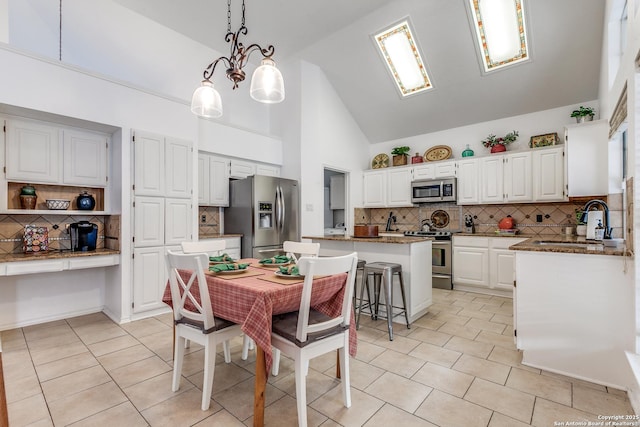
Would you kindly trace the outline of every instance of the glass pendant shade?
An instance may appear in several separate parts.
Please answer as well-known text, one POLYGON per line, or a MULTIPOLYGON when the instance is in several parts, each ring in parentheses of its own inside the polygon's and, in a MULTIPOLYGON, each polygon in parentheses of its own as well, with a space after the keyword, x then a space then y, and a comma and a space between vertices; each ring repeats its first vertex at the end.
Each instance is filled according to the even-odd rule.
POLYGON ((201 86, 196 89, 192 97, 191 110, 193 113, 201 117, 210 118, 218 118, 222 116, 223 112, 222 104, 220 95, 217 90, 214 89, 212 82, 208 80, 204 80, 201 86))
POLYGON ((251 82, 250 95, 256 101, 269 104, 282 102, 285 97, 285 92, 283 78, 281 72, 277 69, 273 60, 266 58, 262 60, 260 66, 254 71, 251 82))

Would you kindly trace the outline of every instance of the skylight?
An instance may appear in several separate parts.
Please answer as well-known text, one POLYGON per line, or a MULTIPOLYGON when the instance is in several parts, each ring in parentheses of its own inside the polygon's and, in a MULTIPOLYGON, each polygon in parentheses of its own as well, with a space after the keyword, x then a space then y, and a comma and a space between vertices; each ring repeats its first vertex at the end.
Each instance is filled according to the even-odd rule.
POLYGON ((524 0, 468 0, 471 12, 475 33, 485 72, 493 71, 503 67, 515 64, 529 59, 523 4, 524 0))
POLYGON ((388 68, 396 83, 398 89, 403 97, 421 92, 432 88, 432 86, 407 19, 385 30, 374 36, 376 44, 388 68))

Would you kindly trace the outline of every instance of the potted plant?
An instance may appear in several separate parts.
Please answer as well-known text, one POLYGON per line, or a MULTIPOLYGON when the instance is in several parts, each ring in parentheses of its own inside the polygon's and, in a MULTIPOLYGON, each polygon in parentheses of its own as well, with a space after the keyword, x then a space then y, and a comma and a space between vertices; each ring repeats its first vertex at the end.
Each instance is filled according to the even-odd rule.
POLYGON ((494 153, 506 151, 506 145, 507 145, 515 141, 519 137, 518 131, 514 130, 503 137, 497 137, 493 134, 491 134, 485 139, 481 141, 484 146, 491 149, 491 153, 494 153))
POLYGON ((394 147, 391 152, 393 156, 393 166, 399 166, 407 164, 408 153, 410 152, 410 147, 406 146, 400 146, 398 147, 394 147))
POLYGON ((575 208, 576 230, 576 234, 579 236, 586 236, 587 228, 587 224, 582 221, 583 211, 583 210, 575 208))
POLYGON ((592 107, 587 107, 581 106, 575 110, 571 113, 571 117, 575 117, 577 122, 578 123, 582 123, 586 121, 592 121, 594 117, 595 111, 592 107))

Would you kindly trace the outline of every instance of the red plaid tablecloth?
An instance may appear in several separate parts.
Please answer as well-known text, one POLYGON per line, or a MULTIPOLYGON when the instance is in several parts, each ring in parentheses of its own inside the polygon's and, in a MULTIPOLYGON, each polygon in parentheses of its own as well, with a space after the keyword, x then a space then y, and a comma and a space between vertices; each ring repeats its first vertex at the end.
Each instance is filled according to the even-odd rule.
MULTIPOLYGON (((264 350, 267 372, 271 370, 272 361, 271 340, 272 316, 298 310, 302 293, 303 283, 299 283, 291 285, 283 285, 263 280, 258 275, 244 278, 225 279, 211 275, 205 275, 211 297, 214 315, 240 324, 244 333, 254 340, 256 344, 264 350)), ((336 316, 340 314, 344 292, 344 286, 347 275, 345 273, 316 279, 312 291, 311 304, 313 308, 329 316, 336 316)), ((355 356, 357 349, 357 337, 354 318, 352 310, 349 337, 350 356, 355 356)), ((170 288, 167 283, 162 301, 172 306, 170 288)), ((273 270, 257 268, 267 274, 273 274, 273 270)), ((191 274, 184 272, 184 278, 188 279, 191 274)), ((194 295, 198 295, 196 286, 194 295)))

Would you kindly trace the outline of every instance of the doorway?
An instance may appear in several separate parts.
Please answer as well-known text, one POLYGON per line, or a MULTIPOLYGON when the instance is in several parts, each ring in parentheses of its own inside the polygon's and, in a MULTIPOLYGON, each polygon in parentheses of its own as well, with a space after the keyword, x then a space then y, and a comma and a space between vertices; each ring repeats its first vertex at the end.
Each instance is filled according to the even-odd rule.
POLYGON ((347 206, 347 193, 346 188, 347 180, 347 176, 344 172, 328 168, 324 168, 324 208, 323 212, 324 234, 345 234, 348 218, 346 218, 347 206))

